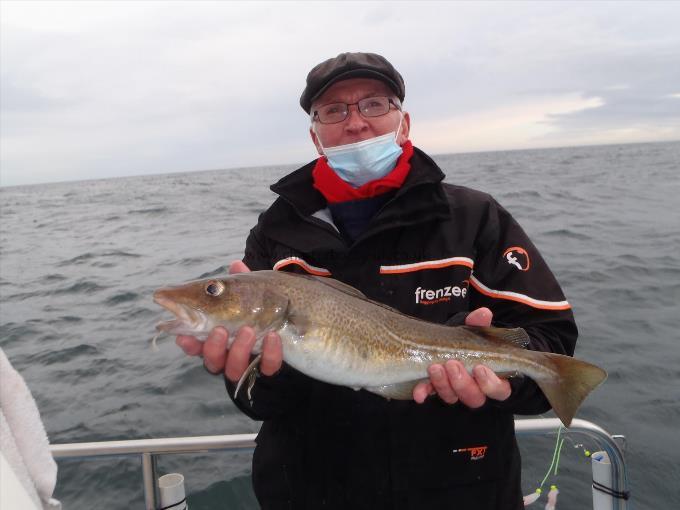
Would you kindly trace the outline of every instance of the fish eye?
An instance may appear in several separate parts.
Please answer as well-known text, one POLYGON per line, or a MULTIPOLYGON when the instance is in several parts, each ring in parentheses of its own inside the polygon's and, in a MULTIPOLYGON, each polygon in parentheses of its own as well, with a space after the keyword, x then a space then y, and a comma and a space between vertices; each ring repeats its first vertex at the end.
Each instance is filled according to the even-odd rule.
POLYGON ((215 281, 211 281, 206 285, 205 292, 209 295, 214 297, 218 296, 222 293, 224 289, 224 285, 220 282, 215 281))

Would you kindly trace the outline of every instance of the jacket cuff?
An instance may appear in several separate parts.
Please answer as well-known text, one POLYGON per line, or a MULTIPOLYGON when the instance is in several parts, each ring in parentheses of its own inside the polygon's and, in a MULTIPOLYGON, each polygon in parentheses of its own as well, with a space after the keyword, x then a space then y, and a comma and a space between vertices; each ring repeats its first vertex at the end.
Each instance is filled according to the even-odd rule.
POLYGON ((544 413, 552 408, 538 386, 531 378, 524 376, 516 376, 508 379, 511 387, 511 394, 506 400, 501 401, 489 399, 493 407, 516 414, 527 415, 536 415, 544 413))
POLYGON ((448 319, 445 323, 445 325, 450 326, 460 326, 465 325, 465 320, 470 312, 466 311, 462 311, 455 314, 448 319))

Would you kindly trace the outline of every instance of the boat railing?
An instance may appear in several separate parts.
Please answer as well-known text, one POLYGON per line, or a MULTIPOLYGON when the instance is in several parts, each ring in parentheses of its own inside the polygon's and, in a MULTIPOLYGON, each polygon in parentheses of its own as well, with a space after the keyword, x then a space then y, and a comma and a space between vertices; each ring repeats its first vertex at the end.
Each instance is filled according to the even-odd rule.
MULTIPOLYGON (((139 456, 141 460, 146 510, 157 510, 156 467, 157 457, 164 454, 201 453, 211 451, 233 451, 252 450, 255 446, 255 434, 226 435, 164 438, 60 444, 54 444, 50 446, 54 459, 120 456, 139 456)), ((586 435, 608 454, 611 465, 612 492, 616 494, 627 494, 628 490, 625 460, 621 449, 615 438, 597 425, 586 420, 574 419, 568 430, 570 434, 586 435)), ((537 419, 520 419, 514 421, 517 437, 557 434, 561 424, 558 419, 541 418, 537 419)), ((613 498, 613 510, 626 510, 628 500, 621 498, 613 498)))

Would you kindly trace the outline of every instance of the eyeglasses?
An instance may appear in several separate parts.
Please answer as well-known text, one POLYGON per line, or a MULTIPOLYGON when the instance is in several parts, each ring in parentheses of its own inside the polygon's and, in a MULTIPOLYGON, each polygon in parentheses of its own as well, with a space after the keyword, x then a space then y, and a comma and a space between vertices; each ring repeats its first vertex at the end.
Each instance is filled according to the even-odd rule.
POLYGON ((344 121, 349 116, 349 107, 353 105, 357 105, 359 113, 365 118, 372 118, 386 115, 390 110, 390 105, 393 105, 396 109, 400 110, 401 108, 399 103, 390 98, 382 96, 364 98, 356 103, 344 103, 340 102, 323 105, 313 112, 312 119, 317 120, 323 124, 332 124, 344 121))

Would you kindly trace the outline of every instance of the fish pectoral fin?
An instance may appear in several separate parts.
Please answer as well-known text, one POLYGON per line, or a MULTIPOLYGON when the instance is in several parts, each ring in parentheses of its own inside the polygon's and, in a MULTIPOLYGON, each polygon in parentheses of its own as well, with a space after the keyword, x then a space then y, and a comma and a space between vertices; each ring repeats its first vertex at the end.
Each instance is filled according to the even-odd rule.
POLYGON ((251 362, 246 369, 239 380, 236 387, 234 394, 234 398, 237 398, 239 392, 244 383, 248 380, 247 389, 247 394, 248 400, 252 402, 252 398, 251 393, 253 387, 259 371, 258 366, 262 357, 262 354, 258 354, 251 362))
POLYGON ((271 289, 265 289, 262 294, 262 307, 260 313, 260 319, 267 329, 276 330, 285 322, 288 312, 290 304, 289 298, 283 294, 271 289))
POLYGON ((371 387, 366 387, 365 390, 388 399, 401 400, 413 400, 413 389, 420 381, 429 381, 427 379, 408 381, 387 385, 371 387))
POLYGON ((289 313, 287 317, 288 323, 295 327, 297 334, 301 336, 305 336, 308 330, 312 327, 312 323, 310 319, 306 316, 302 314, 289 313))

